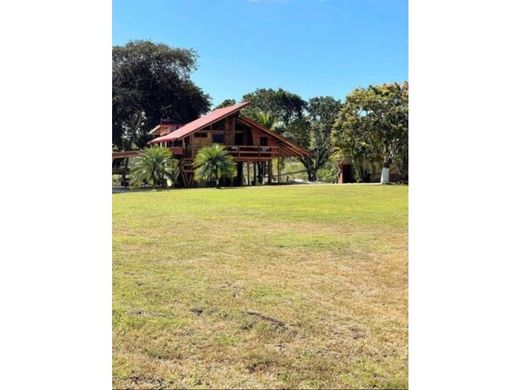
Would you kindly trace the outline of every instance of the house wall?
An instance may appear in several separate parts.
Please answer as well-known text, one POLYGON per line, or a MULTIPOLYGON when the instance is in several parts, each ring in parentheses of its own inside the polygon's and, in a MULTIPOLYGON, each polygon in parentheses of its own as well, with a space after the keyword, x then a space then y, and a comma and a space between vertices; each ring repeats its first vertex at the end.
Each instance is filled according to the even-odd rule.
POLYGON ((253 144, 256 145, 260 145, 260 138, 262 137, 266 137, 267 139, 267 145, 270 146, 274 146, 278 145, 278 140, 270 135, 269 135, 262 131, 255 128, 252 129, 253 144))
POLYGON ((235 136, 235 118, 231 117, 226 117, 224 123, 224 144, 227 145, 232 145, 234 144, 235 136))
POLYGON ((212 143, 212 138, 210 133, 205 131, 200 131, 198 136, 193 135, 193 142, 192 146, 193 156, 195 156, 200 149, 211 145, 212 143), (201 137, 200 135, 202 135, 205 134, 205 137, 201 137))
POLYGON ((251 145, 248 141, 249 135, 245 133, 251 133, 252 145, 259 146, 262 138, 263 137, 267 138, 267 146, 277 146, 279 141, 275 138, 257 129, 248 127, 247 129, 240 128, 236 129, 235 118, 229 117, 190 135, 192 155, 194 157, 201 148, 209 146, 213 144, 213 135, 221 135, 224 137, 224 141, 223 145, 228 146, 235 145, 235 134, 244 134, 244 145, 251 145))

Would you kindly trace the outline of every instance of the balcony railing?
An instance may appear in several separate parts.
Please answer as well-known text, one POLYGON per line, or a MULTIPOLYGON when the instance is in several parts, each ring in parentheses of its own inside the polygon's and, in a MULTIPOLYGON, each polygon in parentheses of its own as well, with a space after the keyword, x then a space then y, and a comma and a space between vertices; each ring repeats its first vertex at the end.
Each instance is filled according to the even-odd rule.
MULTIPOLYGON (((128 151, 124 151, 112 152, 112 159, 117 159, 130 157, 134 157, 142 153, 142 150, 126 150, 128 151)), ((168 148, 174 155, 179 156, 183 155, 183 148, 179 146, 174 146, 176 147, 170 147, 168 148)))
POLYGON ((246 145, 248 146, 240 145, 234 145, 232 146, 226 146, 227 152, 232 156, 238 159, 242 158, 246 159, 251 158, 270 158, 278 156, 278 146, 262 146, 246 145))

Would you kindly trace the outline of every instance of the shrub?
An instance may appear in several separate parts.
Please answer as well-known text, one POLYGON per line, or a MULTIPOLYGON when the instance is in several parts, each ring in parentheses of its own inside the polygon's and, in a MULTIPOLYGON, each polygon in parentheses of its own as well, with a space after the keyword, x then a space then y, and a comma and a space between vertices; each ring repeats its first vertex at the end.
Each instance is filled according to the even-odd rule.
POLYGON ((162 147, 150 147, 152 148, 145 149, 142 154, 135 158, 130 165, 130 171, 131 187, 137 187, 143 184, 151 184, 153 188, 157 188, 159 186, 165 187, 167 184, 167 179, 171 180, 173 184, 178 177, 179 171, 178 161, 172 157, 171 151, 169 149, 162 147))
POLYGON ((214 145, 200 149, 194 160, 195 172, 195 179, 214 183, 218 189, 220 179, 224 177, 232 177, 235 172, 235 168, 233 159, 220 144, 214 144, 214 145))

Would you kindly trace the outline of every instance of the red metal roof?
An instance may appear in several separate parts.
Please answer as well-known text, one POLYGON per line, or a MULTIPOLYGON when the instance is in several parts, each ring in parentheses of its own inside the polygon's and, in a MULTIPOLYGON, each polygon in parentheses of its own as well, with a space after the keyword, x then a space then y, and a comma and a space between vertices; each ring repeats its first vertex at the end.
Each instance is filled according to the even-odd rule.
POLYGON ((218 109, 215 110, 185 125, 169 134, 155 138, 147 143, 152 144, 177 140, 183 138, 188 135, 222 119, 238 111, 242 108, 250 104, 250 102, 246 101, 234 105, 218 109))
POLYGON ((181 126, 182 128, 182 124, 167 124, 163 123, 158 125, 149 132, 148 134, 152 135, 161 131, 159 130, 166 130, 169 132, 168 133, 180 128, 181 126))

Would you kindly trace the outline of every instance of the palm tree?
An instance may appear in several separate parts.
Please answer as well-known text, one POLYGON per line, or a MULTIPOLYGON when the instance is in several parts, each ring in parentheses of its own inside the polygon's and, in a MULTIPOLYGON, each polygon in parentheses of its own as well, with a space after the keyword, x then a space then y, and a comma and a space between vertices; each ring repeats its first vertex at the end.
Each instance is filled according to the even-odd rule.
POLYGON ((283 130, 283 123, 270 111, 255 110, 251 114, 253 120, 261 125, 266 128, 280 132, 283 130))
POLYGON ((133 160, 130 166, 130 174, 132 186, 136 187, 144 183, 151 183, 153 188, 157 188, 157 186, 165 186, 167 183, 167 179, 171 180, 174 183, 179 173, 178 161, 172 157, 172 153, 169 149, 162 147, 152 147, 144 150, 142 154, 141 154, 133 160))
POLYGON ((213 144, 213 145, 200 149, 194 160, 195 172, 195 179, 204 181, 215 182, 217 188, 219 188, 219 180, 223 177, 231 177, 235 174, 235 169, 232 157, 228 154, 222 146, 218 144, 213 144))

